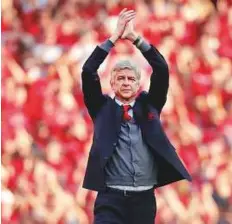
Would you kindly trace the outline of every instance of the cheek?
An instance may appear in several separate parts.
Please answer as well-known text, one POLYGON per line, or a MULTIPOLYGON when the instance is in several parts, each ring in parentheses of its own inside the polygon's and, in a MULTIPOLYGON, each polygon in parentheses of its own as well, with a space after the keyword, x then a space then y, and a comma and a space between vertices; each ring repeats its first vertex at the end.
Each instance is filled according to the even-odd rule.
POLYGON ((135 83, 137 84, 133 85, 133 90, 137 91, 139 88, 139 83, 135 83))
POLYGON ((111 87, 113 91, 117 91, 120 87, 120 85, 118 83, 114 82, 112 84, 111 82, 111 87))

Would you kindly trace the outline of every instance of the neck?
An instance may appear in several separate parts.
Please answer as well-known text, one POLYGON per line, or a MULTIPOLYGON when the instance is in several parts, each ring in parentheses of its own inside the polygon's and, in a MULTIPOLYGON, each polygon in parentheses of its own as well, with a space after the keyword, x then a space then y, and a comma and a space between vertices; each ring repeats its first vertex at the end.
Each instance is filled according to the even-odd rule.
POLYGON ((116 96, 115 97, 115 98, 124 104, 129 104, 135 100, 135 97, 128 99, 123 98, 116 96))

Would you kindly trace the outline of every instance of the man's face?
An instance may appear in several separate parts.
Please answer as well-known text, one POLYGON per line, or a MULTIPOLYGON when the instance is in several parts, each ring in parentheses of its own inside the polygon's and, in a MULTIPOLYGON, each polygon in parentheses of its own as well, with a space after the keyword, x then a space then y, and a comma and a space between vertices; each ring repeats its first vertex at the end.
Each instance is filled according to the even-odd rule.
POLYGON ((125 101, 129 101, 135 99, 136 96, 139 89, 139 82, 138 78, 133 70, 127 69, 121 69, 123 70, 114 71, 112 75, 111 82, 111 86, 116 96, 119 100, 125 101))

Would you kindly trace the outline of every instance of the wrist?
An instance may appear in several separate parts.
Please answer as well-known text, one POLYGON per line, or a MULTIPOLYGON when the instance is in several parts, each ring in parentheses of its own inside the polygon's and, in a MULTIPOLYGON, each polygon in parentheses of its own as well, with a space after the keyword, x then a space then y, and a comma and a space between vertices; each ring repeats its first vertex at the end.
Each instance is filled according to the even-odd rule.
POLYGON ((138 49, 141 44, 142 44, 143 40, 141 36, 138 36, 133 43, 138 49))
POLYGON ((136 33, 132 33, 130 36, 129 35, 127 39, 131 41, 132 43, 137 39, 139 35, 136 33))
POLYGON ((114 34, 108 39, 114 44, 118 41, 119 37, 118 35, 114 34))

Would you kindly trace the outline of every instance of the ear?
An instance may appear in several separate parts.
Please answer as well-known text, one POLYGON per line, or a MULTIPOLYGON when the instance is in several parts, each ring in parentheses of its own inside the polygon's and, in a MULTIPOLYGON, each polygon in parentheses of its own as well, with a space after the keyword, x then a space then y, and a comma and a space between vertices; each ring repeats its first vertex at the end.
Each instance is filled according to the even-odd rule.
POLYGON ((112 77, 111 76, 110 83, 111 89, 114 90, 114 81, 112 77))
POLYGON ((140 87, 140 80, 138 80, 137 83, 137 89, 141 88, 140 87))

